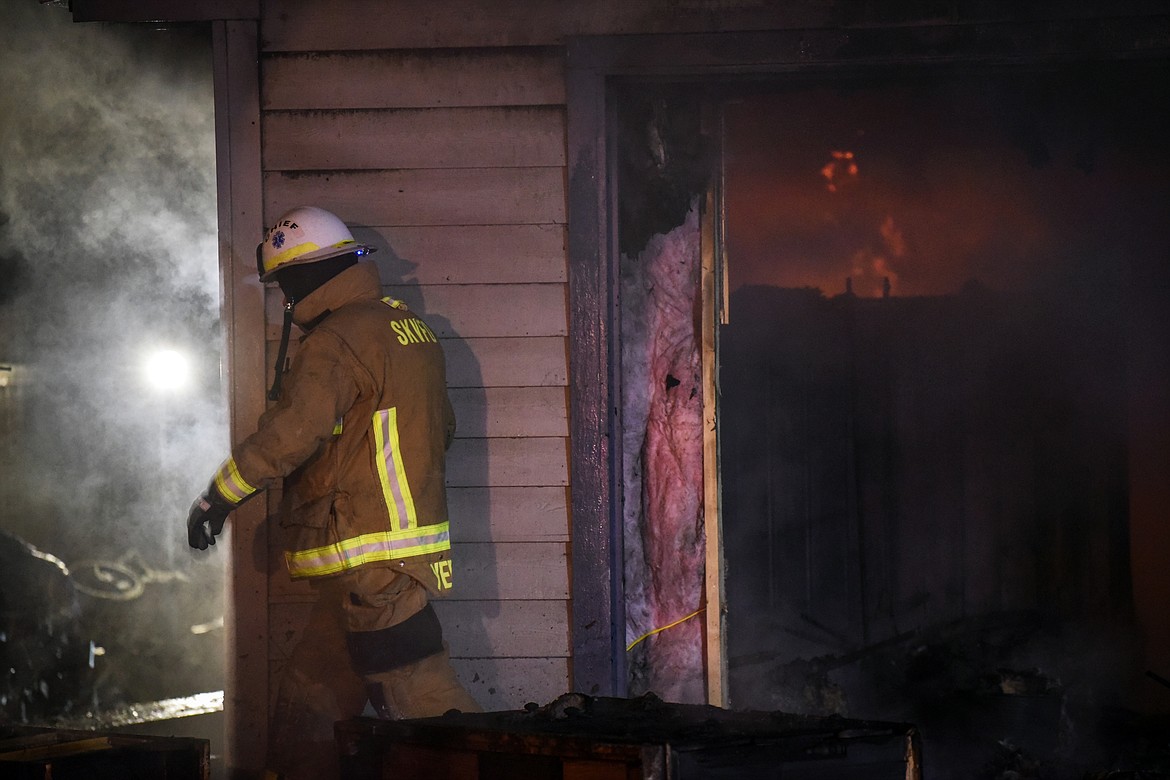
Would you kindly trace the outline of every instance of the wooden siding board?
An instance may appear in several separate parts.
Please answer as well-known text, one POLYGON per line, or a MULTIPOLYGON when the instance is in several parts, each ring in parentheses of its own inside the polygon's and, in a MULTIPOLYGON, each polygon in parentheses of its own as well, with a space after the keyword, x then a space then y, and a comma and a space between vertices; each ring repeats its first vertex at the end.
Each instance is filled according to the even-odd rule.
POLYGON ((527 338, 487 338, 441 339, 447 356, 447 378, 449 388, 512 386, 563 386, 567 384, 567 350, 566 339, 562 337, 531 337, 527 338))
POLYGON ((511 337, 539 337, 567 335, 567 306, 565 286, 560 284, 531 284, 527 285, 444 285, 392 288, 387 293, 404 300, 411 309, 419 314, 440 338, 511 337))
POLYGON ((496 487, 448 488, 448 501, 453 541, 457 543, 472 542, 548 541, 564 542, 568 540, 568 496, 566 487, 496 487))
POLYGON ((373 0, 344 0, 326 5, 306 0, 271 0, 265 3, 262 36, 265 51, 338 50, 450 47, 543 46, 562 44, 569 36, 787 28, 803 28, 831 23, 838 14, 837 4, 806 0, 782 3, 762 3, 757 0, 595 0, 581 3, 535 2, 528 0, 464 0, 458 3, 437 3, 432 0, 405 0, 391 4, 373 0))
POLYGON ((492 50, 380 50, 357 52, 322 52, 266 55, 262 60, 264 110, 309 109, 478 107, 499 106, 554 106, 564 104, 563 51, 558 48, 517 48, 492 50))
POLYGON ((569 690, 568 658, 456 658, 451 661, 458 677, 477 702, 487 711, 521 710, 529 703, 547 704, 569 690))
POLYGON ((536 486, 568 486, 568 463, 567 440, 563 438, 518 438, 514 439, 456 439, 448 452, 447 481, 449 487, 536 486))
POLYGON ((567 547, 564 543, 519 542, 502 544, 467 543, 454 546, 453 552, 456 591, 450 600, 564 600, 568 598, 567 547))
POLYGON ((313 204, 337 213, 348 223, 395 226, 444 225, 566 224, 564 170, 560 167, 526 168, 443 169, 413 169, 378 171, 268 172, 264 174, 265 214, 272 220, 295 206, 313 204))
POLYGON ((513 107, 504 108, 458 108, 390 110, 282 111, 262 115, 265 170, 387 169, 558 166, 564 164, 564 119, 561 107, 513 107))
POLYGON ((513 657, 542 658, 569 657, 567 602, 528 600, 494 601, 460 601, 436 600, 434 605, 450 647, 451 655, 456 658, 513 657))
POLYGON ((568 435, 566 390, 558 387, 503 387, 499 388, 462 388, 449 390, 449 395, 456 414, 457 423, 456 438, 510 437, 564 437, 568 435))
POLYGON ((402 227, 376 226, 352 228, 355 238, 379 248, 372 258, 379 266, 385 284, 392 285, 398 280, 422 284, 513 283, 542 283, 563 282, 567 280, 565 257, 565 226, 560 224, 523 224, 517 225, 425 226, 402 227))

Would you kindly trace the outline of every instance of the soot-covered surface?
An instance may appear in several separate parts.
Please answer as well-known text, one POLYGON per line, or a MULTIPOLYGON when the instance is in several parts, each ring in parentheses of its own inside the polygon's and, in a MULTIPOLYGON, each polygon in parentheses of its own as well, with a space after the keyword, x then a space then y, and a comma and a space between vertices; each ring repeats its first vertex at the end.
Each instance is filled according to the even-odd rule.
POLYGON ((413 749, 440 750, 450 756, 475 754, 476 761, 459 764, 473 772, 457 776, 481 777, 484 767, 511 760, 515 769, 527 762, 529 778, 562 777, 562 762, 588 761, 598 777, 608 777, 604 764, 627 765, 631 777, 707 778, 903 778, 914 777, 919 760, 916 732, 910 724, 802 716, 776 712, 738 712, 710 706, 667 703, 650 694, 633 699, 598 698, 571 692, 542 707, 534 703, 519 711, 468 714, 453 712, 438 718, 393 722, 359 719, 338 724, 343 751, 353 759, 346 767, 345 777, 378 777, 375 757, 391 754, 408 757, 413 749))

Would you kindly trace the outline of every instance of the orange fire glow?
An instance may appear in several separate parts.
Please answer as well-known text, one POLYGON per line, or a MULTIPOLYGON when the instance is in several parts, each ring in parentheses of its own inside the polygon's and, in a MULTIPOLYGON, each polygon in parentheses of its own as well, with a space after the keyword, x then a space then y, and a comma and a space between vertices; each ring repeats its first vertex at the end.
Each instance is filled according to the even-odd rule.
POLYGON ((821 168, 821 175, 826 181, 826 188, 831 192, 837 192, 841 183, 848 179, 855 178, 859 171, 853 151, 842 151, 834 150, 830 152, 831 160, 821 168))

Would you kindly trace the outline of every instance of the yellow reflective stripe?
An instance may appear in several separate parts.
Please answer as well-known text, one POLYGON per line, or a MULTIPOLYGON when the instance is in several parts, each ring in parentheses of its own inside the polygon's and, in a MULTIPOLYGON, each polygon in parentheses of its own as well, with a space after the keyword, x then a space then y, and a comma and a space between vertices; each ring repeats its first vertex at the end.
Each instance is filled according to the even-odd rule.
POLYGON ((343 434, 343 420, 339 419, 335 424, 333 431, 333 435, 337 436, 343 434))
POLYGON ((234 458, 229 457, 221 466, 215 475, 214 484, 220 494, 232 504, 238 504, 252 494, 256 492, 257 488, 251 485, 241 476, 234 458))
MULTIPOLYGON (((323 248, 311 241, 307 241, 292 247, 291 247, 280 253, 269 257, 265 264, 265 273, 269 272, 281 264, 307 253, 316 251, 323 248)), ((352 239, 340 241, 332 245, 332 248, 339 248, 356 242, 352 239)))
POLYGON ((285 553, 286 563, 291 576, 299 578, 333 574, 371 562, 392 560, 450 550, 449 522, 444 522, 398 532, 381 532, 366 534, 327 545, 300 551, 285 553))
POLYGON ((381 298, 381 302, 396 309, 405 310, 409 310, 406 304, 402 301, 389 296, 381 298))
POLYGON ((280 253, 269 257, 265 265, 265 273, 272 270, 281 264, 304 254, 320 249, 319 245, 308 241, 292 247, 280 253))
POLYGON ((377 450, 375 459, 380 483, 389 514, 391 531, 403 531, 417 526, 417 513, 405 472, 400 445, 396 413, 396 407, 376 412, 373 416, 372 423, 375 445, 377 450))

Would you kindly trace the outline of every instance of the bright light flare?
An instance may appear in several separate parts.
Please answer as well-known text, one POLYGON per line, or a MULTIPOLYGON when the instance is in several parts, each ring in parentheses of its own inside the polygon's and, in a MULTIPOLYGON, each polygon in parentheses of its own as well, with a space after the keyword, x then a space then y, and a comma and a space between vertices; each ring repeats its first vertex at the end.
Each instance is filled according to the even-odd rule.
POLYGON ((145 367, 145 371, 148 382, 154 387, 160 390, 173 391, 181 389, 187 386, 190 380, 190 367, 188 359, 176 350, 164 349, 153 353, 148 357, 145 367))

